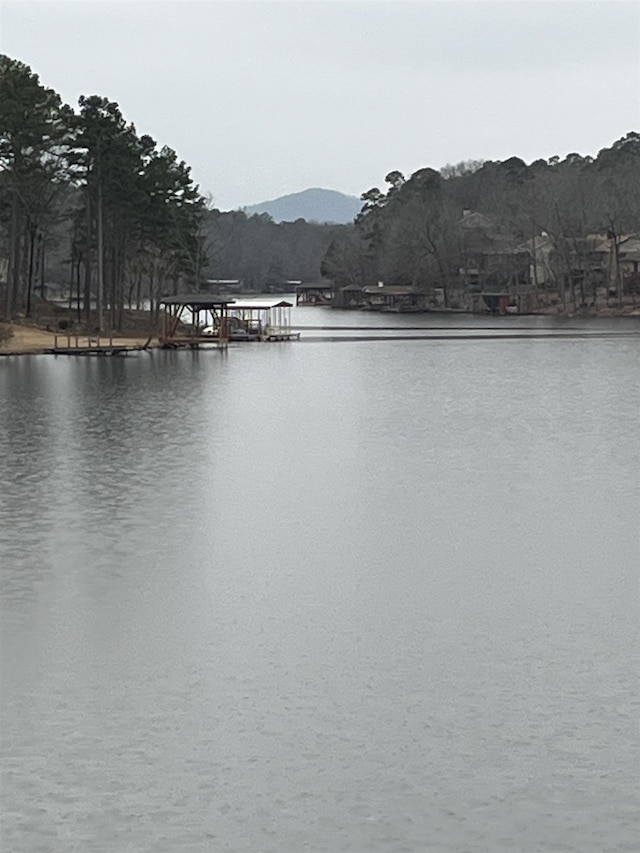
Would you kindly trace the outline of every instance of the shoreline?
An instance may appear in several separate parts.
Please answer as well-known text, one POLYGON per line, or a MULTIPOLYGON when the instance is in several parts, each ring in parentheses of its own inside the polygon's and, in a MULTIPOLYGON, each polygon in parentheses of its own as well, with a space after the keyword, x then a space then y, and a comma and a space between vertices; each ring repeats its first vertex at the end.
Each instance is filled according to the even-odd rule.
MULTIPOLYGON (((60 340, 66 339, 66 332, 55 333, 41 328, 35 325, 19 324, 6 324, 13 334, 0 346, 0 356, 33 355, 42 355, 55 346, 56 337, 60 340)), ((113 336, 114 345, 143 347, 148 340, 150 336, 125 335, 113 336)), ((159 344, 158 337, 154 336, 148 345, 148 349, 157 348, 159 344)), ((81 343, 88 342, 89 338, 85 335, 78 335, 78 339, 81 343)), ((108 336, 104 335, 100 337, 106 338, 108 336)), ((75 334, 71 337, 76 338, 75 334)))
MULTIPOLYGON (((11 331, 11 336, 0 344, 0 356, 37 355, 44 355, 55 346, 56 337, 66 339, 66 333, 61 331, 56 333, 34 324, 14 323, 15 324, 2 324, 11 331)), ((602 309, 596 313, 587 312, 563 313, 538 312, 531 314, 511 315, 507 317, 495 317, 496 323, 504 325, 505 331, 511 326, 510 321, 516 318, 527 317, 540 317, 547 318, 551 321, 560 319, 597 321, 601 319, 609 320, 614 319, 640 318, 640 306, 620 313, 618 309, 602 309)), ((149 349, 155 349, 161 346, 157 335, 152 336, 150 341, 149 335, 124 334, 112 336, 114 345, 128 346, 149 349)), ((90 341, 87 335, 78 335, 78 339, 81 343, 90 341)), ((456 312, 457 314, 466 313, 470 319, 480 316, 471 312, 456 312)), ((316 327, 306 325, 307 331, 316 327)), ((427 312, 432 315, 440 312, 427 312)))

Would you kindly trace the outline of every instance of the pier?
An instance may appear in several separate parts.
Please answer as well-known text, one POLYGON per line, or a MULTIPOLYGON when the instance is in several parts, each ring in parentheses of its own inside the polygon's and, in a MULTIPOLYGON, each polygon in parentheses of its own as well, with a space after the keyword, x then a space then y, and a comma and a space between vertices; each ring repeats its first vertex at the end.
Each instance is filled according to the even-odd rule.
POLYGON ((112 335, 104 336, 92 336, 73 334, 54 334, 54 345, 43 350, 45 354, 62 355, 111 356, 122 356, 134 352, 148 350, 153 337, 148 338, 144 344, 127 342, 127 339, 114 339, 112 335))

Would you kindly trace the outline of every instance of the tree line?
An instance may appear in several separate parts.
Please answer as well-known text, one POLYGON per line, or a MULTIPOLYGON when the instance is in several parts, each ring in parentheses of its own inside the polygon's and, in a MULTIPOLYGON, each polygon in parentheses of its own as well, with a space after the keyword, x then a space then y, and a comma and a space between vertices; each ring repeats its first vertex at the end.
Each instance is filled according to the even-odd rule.
POLYGON ((146 293, 154 300, 167 281, 198 280, 203 259, 200 230, 205 204, 186 164, 167 146, 160 147, 149 135, 138 135, 134 125, 126 122, 117 104, 102 96, 80 96, 77 111, 62 103, 59 94, 43 85, 28 66, 3 54, 0 58, 0 218, 3 253, 6 259, 5 317, 9 318, 18 311, 30 314, 36 283, 44 278, 48 251, 65 243, 69 283, 75 284, 83 302, 87 321, 93 303, 95 325, 119 328, 127 298, 144 280, 146 293))
POLYGON ((202 222, 207 258, 205 271, 208 279, 241 279, 245 288, 252 291, 287 289, 287 283, 293 281, 314 282, 320 280, 320 265, 332 242, 352 230, 352 226, 311 223, 303 219, 277 223, 266 213, 248 216, 242 211, 223 212, 214 209, 207 212, 202 222))
POLYGON ((598 283, 597 264, 593 256, 597 242, 608 239, 615 250, 622 236, 640 232, 640 134, 632 131, 609 147, 601 150, 595 158, 572 153, 562 160, 556 157, 527 164, 516 156, 501 162, 470 161, 441 169, 422 168, 406 179, 397 169, 386 175, 384 189, 375 187, 362 194, 363 208, 352 230, 333 241, 322 263, 322 273, 340 286, 370 284, 378 281, 415 287, 427 293, 437 288, 443 292, 445 305, 460 299, 467 288, 503 288, 514 282, 541 285, 535 277, 543 268, 539 254, 545 253, 549 275, 565 303, 571 299, 575 307, 591 297, 598 283))
POLYGON ((42 85, 37 75, 22 62, 0 54, 0 265, 4 265, 4 288, 0 285, 0 316, 31 315, 35 294, 43 291, 44 282, 54 281, 72 293, 87 326, 120 329, 127 306, 150 306, 153 314, 161 295, 199 289, 208 279, 240 279, 248 289, 275 288, 288 280, 318 278, 320 262, 340 226, 313 225, 304 221, 277 224, 266 215, 247 216, 241 211, 225 213, 215 210, 194 182, 189 166, 170 148, 136 132, 135 125, 126 121, 117 103, 97 95, 79 97, 77 111, 63 103, 57 92, 42 85))
POLYGON ((247 216, 243 211, 221 212, 200 192, 189 167, 169 146, 162 146, 125 119, 117 103, 99 95, 80 96, 76 110, 71 108, 24 63, 0 54, 0 283, 0 316, 31 315, 36 294, 42 294, 44 284, 53 280, 71 293, 87 327, 121 329, 126 307, 150 305, 153 314, 162 295, 199 289, 209 280, 240 279, 247 290, 277 289, 290 280, 316 281, 325 276, 337 287, 383 282, 409 285, 425 292, 442 291, 445 304, 455 304, 471 287, 502 287, 523 277, 523 247, 527 247, 536 279, 541 237, 553 241, 553 275, 564 298, 576 304, 588 297, 589 283, 576 274, 589 266, 589 234, 611 235, 614 246, 621 235, 640 231, 640 134, 632 132, 591 158, 575 154, 527 163, 515 157, 499 162, 470 161, 441 169, 423 168, 406 178, 397 170, 387 173, 384 189, 375 187, 362 194, 362 211, 351 225, 324 225, 303 221, 276 223, 266 214, 247 216))

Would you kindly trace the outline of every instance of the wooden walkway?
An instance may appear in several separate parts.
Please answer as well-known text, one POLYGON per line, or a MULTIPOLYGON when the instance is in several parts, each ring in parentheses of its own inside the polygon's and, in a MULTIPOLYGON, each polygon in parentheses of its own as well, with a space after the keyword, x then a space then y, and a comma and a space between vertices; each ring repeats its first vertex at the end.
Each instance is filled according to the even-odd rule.
POLYGON ((274 331, 265 333, 262 337, 262 340, 270 342, 273 341, 291 341, 300 339, 300 331, 295 331, 274 330, 274 331))
POLYGON ((209 349, 223 349, 227 347, 228 339, 212 335, 174 336, 168 337, 161 336, 159 340, 160 347, 167 350, 184 349, 198 349, 202 347, 209 349))
POLYGON ((144 351, 148 349, 153 338, 149 337, 144 344, 129 343, 115 339, 111 336, 89 336, 67 335, 55 335, 53 347, 44 349, 45 354, 63 355, 108 356, 119 356, 126 355, 132 352, 144 351))
POLYGON ((272 330, 264 333, 248 333, 247 335, 231 334, 227 337, 220 337, 215 335, 182 336, 160 337, 160 346, 164 349, 182 349, 186 348, 197 349, 204 347, 210 349, 226 348, 230 344, 260 342, 291 341, 300 339, 300 332, 288 330, 272 330))

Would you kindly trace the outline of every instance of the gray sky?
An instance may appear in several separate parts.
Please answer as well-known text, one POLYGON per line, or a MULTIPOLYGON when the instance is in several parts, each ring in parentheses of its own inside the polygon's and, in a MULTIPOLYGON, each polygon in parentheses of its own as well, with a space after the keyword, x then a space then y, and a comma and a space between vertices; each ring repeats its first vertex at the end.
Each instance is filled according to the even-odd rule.
POLYGON ((0 50, 25 63, 74 107, 80 94, 97 94, 118 102, 127 120, 178 152, 192 167, 195 178, 221 209, 246 205, 310 187, 325 187, 356 195, 382 182, 392 168, 410 174, 418 169, 468 159, 502 159, 514 155, 530 160, 573 152, 593 154, 629 131, 640 129, 640 2, 546 0, 402 2, 328 0, 324 2, 224 0, 110 0, 0 0, 0 50))

